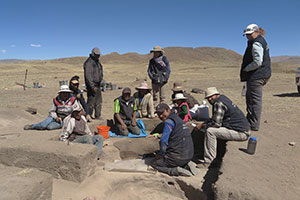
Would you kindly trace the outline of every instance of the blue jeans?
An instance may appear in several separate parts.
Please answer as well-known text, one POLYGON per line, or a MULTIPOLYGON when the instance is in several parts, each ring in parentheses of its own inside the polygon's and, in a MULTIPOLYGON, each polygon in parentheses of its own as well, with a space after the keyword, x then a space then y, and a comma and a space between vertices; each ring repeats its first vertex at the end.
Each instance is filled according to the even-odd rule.
POLYGON ((45 119, 45 120, 39 123, 35 124, 33 124, 33 128, 37 130, 47 130, 45 129, 49 130, 60 129, 62 127, 62 123, 60 123, 56 122, 56 121, 53 117, 49 116, 45 119))
POLYGON ((95 135, 93 136, 89 135, 86 135, 79 137, 72 141, 75 143, 88 144, 92 144, 96 146, 97 146, 98 150, 97 154, 97 158, 100 158, 101 152, 102 152, 103 138, 101 135, 95 135))

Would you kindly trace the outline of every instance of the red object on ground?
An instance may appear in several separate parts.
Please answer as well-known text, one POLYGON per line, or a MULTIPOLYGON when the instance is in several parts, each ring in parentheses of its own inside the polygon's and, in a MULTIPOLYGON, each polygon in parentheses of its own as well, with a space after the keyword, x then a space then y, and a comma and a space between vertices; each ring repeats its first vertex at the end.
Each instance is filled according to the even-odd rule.
POLYGON ((97 126, 98 134, 102 135, 106 140, 109 136, 109 133, 110 127, 108 126, 97 126))

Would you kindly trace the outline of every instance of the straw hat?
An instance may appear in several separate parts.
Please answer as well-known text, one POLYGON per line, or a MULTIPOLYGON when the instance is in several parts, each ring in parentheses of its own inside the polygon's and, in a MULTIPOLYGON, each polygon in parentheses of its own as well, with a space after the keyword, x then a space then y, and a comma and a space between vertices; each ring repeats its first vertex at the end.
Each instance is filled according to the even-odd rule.
POLYGON ((182 82, 176 81, 178 82, 174 82, 173 85, 172 91, 176 92, 180 91, 184 91, 184 89, 182 85, 182 82))
POLYGON ((151 88, 149 88, 147 83, 146 82, 142 82, 137 88, 136 86, 136 90, 151 90, 151 88))
POLYGON ((58 93, 65 92, 71 93, 72 92, 69 88, 68 85, 61 85, 59 90, 58 93))
POLYGON ((205 97, 206 99, 214 95, 219 94, 221 94, 217 91, 216 87, 211 87, 207 88, 207 90, 205 92, 205 97))
POLYGON ((151 53, 156 52, 160 52, 164 53, 163 47, 162 49, 160 46, 156 46, 153 48, 154 49, 149 52, 151 53))
POLYGON ((175 99, 174 97, 173 101, 177 100, 181 100, 186 99, 188 98, 184 96, 183 93, 178 93, 175 95, 175 99))

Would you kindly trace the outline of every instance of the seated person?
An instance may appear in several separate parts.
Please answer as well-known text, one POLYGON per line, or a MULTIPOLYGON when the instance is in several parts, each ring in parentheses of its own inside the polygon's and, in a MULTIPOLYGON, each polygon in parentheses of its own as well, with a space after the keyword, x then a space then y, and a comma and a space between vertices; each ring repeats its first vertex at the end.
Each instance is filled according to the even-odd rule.
POLYGON ((156 113, 159 117, 164 123, 164 127, 162 136, 160 140, 160 151, 156 156, 156 160, 152 161, 151 166, 161 172, 166 173, 172 176, 184 175, 185 176, 190 176, 192 175, 189 170, 185 169, 185 168, 192 158, 194 153, 193 143, 189 129, 183 121, 176 114, 172 112, 167 104, 161 103, 156 108, 156 113))
POLYGON ((118 130, 118 133, 125 136, 128 136, 129 131, 133 134, 138 135, 140 134, 140 130, 136 122, 136 116, 137 108, 135 102, 134 97, 131 96, 131 89, 129 88, 124 88, 122 92, 122 96, 119 97, 114 100, 114 120, 118 130))
POLYGON ((83 111, 81 105, 77 104, 73 106, 73 111, 71 115, 67 116, 64 120, 62 132, 60 136, 60 140, 66 142, 70 142, 88 144, 92 144, 98 147, 97 158, 98 159, 100 159, 101 151, 102 153, 103 137, 100 135, 93 135, 88 126, 87 121, 84 115, 83 116, 83 111))
POLYGON ((174 98, 173 101, 175 104, 176 114, 185 122, 186 122, 191 119, 192 119, 190 114, 189 107, 186 101, 187 99, 187 97, 183 97, 185 96, 181 93, 177 93, 174 98))
POLYGON ((85 100, 83 95, 83 91, 79 89, 79 76, 76 75, 72 77, 69 83, 69 87, 71 91, 72 89, 73 94, 83 107, 83 109, 84 109, 87 121, 90 122, 91 120, 91 119, 87 104, 85 100))
POLYGON ((43 121, 39 123, 24 126, 24 130, 48 130, 59 129, 62 127, 64 118, 72 113, 73 105, 78 104, 77 100, 75 99, 77 98, 72 95, 72 92, 67 85, 61 85, 57 97, 53 99, 52 107, 51 108, 49 112, 49 116, 43 121))
POLYGON ((144 118, 142 117, 149 118, 153 118, 154 116, 154 110, 153 97, 151 93, 151 88, 149 88, 146 82, 142 82, 139 87, 136 87, 137 92, 133 95, 135 99, 135 103, 137 107, 137 117, 144 118))

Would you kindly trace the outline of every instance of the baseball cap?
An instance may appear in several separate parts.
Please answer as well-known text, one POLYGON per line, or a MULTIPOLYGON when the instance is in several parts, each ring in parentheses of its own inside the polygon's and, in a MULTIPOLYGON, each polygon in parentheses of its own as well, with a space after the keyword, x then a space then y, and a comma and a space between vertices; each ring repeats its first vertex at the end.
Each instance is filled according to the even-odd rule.
POLYGON ((99 55, 100 55, 100 49, 96 47, 92 49, 92 53, 99 55))
POLYGON ((127 87, 125 87, 122 92, 124 94, 131 94, 131 89, 127 87))
POLYGON ((166 110, 170 108, 167 104, 163 103, 158 104, 156 107, 156 109, 155 114, 156 112, 159 116, 161 114, 166 110))
POLYGON ((254 32, 259 30, 259 28, 257 24, 251 24, 249 25, 248 25, 244 31, 244 34, 242 35, 251 34, 254 32))

